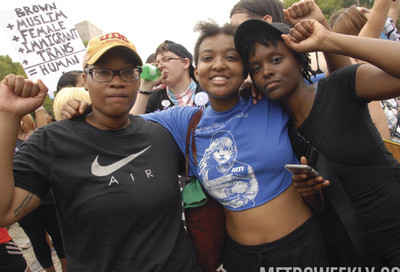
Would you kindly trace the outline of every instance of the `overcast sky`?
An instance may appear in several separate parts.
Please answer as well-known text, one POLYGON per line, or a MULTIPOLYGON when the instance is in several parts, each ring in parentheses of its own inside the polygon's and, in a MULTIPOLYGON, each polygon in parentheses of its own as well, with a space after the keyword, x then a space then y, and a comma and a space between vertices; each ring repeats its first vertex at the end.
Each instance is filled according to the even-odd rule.
MULTIPOLYGON (((57 8, 61 9, 70 20, 74 24, 87 20, 94 25, 101 29, 103 33, 114 32, 119 32, 124 35, 135 44, 140 55, 144 61, 155 49, 160 43, 167 39, 180 43, 193 53, 194 43, 198 36, 193 30, 194 25, 200 20, 206 20, 210 18, 221 24, 229 22, 229 14, 232 7, 239 0, 145 0, 141 1, 135 0, 114 0, 110 1, 76 0, 58 0, 54 1, 36 0, 7 0, 2 2, 0 10, 8 10, 23 6, 31 7, 36 4, 55 3, 57 8)), ((9 39, 0 22, 0 55, 9 55, 14 61, 18 61, 17 55, 13 48, 9 39)))

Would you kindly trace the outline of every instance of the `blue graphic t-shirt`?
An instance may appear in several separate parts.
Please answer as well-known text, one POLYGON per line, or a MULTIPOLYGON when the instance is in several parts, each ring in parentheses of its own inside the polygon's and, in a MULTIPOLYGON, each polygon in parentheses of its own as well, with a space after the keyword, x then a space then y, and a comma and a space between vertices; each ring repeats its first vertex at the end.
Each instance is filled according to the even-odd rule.
MULTIPOLYGON (((191 169, 209 193, 229 210, 240 211, 261 205, 282 193, 291 183, 291 174, 283 167, 287 163, 298 163, 292 149, 288 135, 287 126, 289 116, 283 109, 279 103, 265 99, 259 101, 257 105, 253 105, 251 99, 241 99, 238 104, 228 111, 218 112, 209 107, 205 109, 195 132, 195 137, 198 166, 195 167, 191 149, 189 165, 191 169)), ((146 119, 160 123, 170 131, 182 152, 185 152, 186 133, 191 118, 198 109, 191 107, 176 107, 165 111, 142 115, 146 119)))

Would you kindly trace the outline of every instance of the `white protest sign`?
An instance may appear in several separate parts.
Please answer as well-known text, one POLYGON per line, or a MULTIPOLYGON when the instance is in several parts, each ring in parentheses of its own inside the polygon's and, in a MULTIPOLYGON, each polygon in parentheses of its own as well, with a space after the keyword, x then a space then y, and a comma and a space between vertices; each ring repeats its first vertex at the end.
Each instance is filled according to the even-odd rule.
POLYGON ((0 19, 6 32, 19 56, 19 59, 29 79, 35 81, 40 78, 48 87, 50 98, 56 89, 57 83, 61 75, 65 72, 73 70, 82 70, 82 60, 85 48, 81 39, 73 23, 68 21, 68 17, 63 11, 59 9, 55 2, 45 4, 35 4, 27 6, 18 6, 11 10, 6 10, 0 11, 0 19))

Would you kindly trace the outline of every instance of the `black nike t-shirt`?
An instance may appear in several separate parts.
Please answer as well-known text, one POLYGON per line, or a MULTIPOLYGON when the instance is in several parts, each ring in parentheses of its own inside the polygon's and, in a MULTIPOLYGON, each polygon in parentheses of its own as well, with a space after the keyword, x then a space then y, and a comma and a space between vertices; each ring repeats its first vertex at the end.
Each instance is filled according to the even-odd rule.
POLYGON ((131 116, 131 125, 125 129, 114 131, 104 131, 96 128, 87 123, 84 117, 73 120, 60 121, 38 129, 21 147, 14 160, 14 171, 16 186, 28 190, 43 199, 49 189, 53 192, 64 240, 68 269, 73 271, 192 271, 196 261, 195 253, 181 222, 181 200, 177 174, 182 162, 182 155, 170 134, 160 125, 131 116))

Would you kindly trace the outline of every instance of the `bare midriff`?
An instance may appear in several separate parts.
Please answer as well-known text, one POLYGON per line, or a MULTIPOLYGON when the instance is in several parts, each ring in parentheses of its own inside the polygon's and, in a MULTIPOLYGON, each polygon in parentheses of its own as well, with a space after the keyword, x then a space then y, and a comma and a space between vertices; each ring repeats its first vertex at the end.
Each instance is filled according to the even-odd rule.
POLYGON ((241 244, 246 245, 258 245, 272 242, 284 237, 292 232, 300 226, 311 217, 312 213, 310 209, 305 203, 300 195, 292 185, 278 196, 271 200, 259 206, 242 211, 232 211, 225 209, 226 223, 227 232, 232 239, 241 244))

